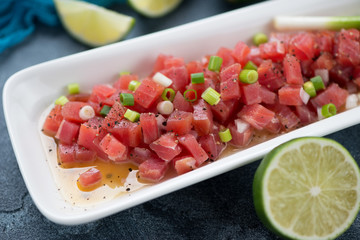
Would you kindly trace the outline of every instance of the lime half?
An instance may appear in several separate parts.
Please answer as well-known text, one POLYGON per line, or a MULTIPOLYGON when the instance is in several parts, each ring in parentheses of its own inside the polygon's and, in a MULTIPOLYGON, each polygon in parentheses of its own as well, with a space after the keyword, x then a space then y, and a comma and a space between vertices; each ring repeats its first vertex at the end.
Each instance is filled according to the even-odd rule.
POLYGON ((132 28, 135 22, 134 18, 112 11, 106 9, 86 2, 74 0, 54 0, 57 11, 65 28, 71 35, 84 44, 95 47, 104 45, 118 41, 124 38, 132 28))
POLYGON ((167 14, 172 11, 180 4, 182 0, 128 0, 129 5, 136 11, 141 14, 148 17, 153 18, 161 17, 167 14))
POLYGON ((283 237, 293 239, 333 239, 340 235, 352 224, 358 213, 360 204, 360 178, 359 167, 351 155, 342 145, 331 139, 316 137, 304 137, 289 141, 273 149, 262 161, 255 174, 253 186, 253 193, 255 209, 262 222, 271 230, 283 237))

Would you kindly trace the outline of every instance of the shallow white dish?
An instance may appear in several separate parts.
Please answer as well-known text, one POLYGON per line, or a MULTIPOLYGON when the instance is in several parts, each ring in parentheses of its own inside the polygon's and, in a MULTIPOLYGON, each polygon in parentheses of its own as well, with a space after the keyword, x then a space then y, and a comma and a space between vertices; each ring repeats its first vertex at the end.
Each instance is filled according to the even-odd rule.
POLYGON ((272 32, 271 21, 275 15, 359 15, 360 1, 356 0, 331 1, 325 0, 308 0, 296 1, 280 0, 265 2, 167 30, 51 61, 28 68, 17 73, 8 79, 3 89, 3 104, 6 121, 13 147, 20 169, 29 192, 37 207, 47 218, 56 223, 70 225, 85 223, 107 216, 193 184, 231 170, 261 158, 274 147, 292 138, 303 136, 322 136, 356 124, 360 122, 360 107, 356 108, 302 128, 229 156, 189 173, 120 197, 103 204, 99 204, 85 210, 80 207, 75 207, 65 201, 59 193, 48 165, 39 134, 39 119, 42 112, 59 96, 63 94, 66 84, 76 82, 90 90, 94 84, 114 81, 119 70, 124 69, 137 73, 144 76, 151 71, 156 56, 161 53, 184 57, 186 61, 197 59, 206 54, 212 54, 221 46, 232 48, 238 40, 249 41, 255 32, 272 32))

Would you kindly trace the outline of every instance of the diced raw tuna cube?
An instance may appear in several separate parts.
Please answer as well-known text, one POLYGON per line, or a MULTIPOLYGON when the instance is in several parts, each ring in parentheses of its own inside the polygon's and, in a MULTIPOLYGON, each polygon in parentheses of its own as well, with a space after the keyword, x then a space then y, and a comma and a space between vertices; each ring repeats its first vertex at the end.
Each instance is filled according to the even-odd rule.
POLYGON ((94 120, 90 121, 86 123, 81 124, 80 127, 78 139, 77 143, 80 145, 90 149, 93 149, 93 141, 99 134, 102 130, 101 126, 103 118, 94 118, 94 120), (96 119, 99 121, 95 121, 95 119, 96 119))
POLYGON ((180 135, 188 133, 191 129, 192 128, 192 124, 193 118, 192 113, 176 110, 168 117, 166 128, 168 132, 169 131, 176 133, 180 135))
POLYGON ((173 57, 171 58, 166 58, 164 61, 164 69, 169 69, 175 67, 181 67, 185 65, 184 59, 182 58, 177 57, 173 57))
POLYGON ((96 152, 92 150, 86 148, 77 144, 75 144, 75 158, 76 162, 91 162, 95 160, 96 158, 96 152))
POLYGON ((220 91, 221 97, 224 101, 236 99, 239 99, 241 95, 240 90, 239 81, 236 79, 232 79, 234 80, 230 80, 223 82, 220 83, 220 91))
POLYGON ((284 45, 286 53, 287 52, 288 52, 289 43, 293 35, 292 33, 276 32, 271 32, 269 38, 269 42, 282 42, 284 45))
POLYGON ((334 40, 335 32, 333 31, 324 30, 326 31, 321 31, 317 33, 316 34, 316 38, 315 40, 318 46, 319 47, 314 49, 317 50, 318 50, 318 54, 326 52, 332 53, 334 44, 334 40))
POLYGON ((289 53, 295 55, 297 59, 302 60, 300 61, 306 60, 313 59, 315 55, 315 47, 314 49, 315 41, 315 36, 311 33, 307 32, 303 32, 298 34, 291 38, 289 45, 289 53))
POLYGON ((160 70, 162 71, 159 71, 173 81, 170 87, 174 89, 176 91, 184 91, 187 84, 189 84, 189 79, 187 70, 185 66, 180 66, 182 67, 172 67, 168 69, 160 70))
POLYGON ((178 91, 175 96, 174 100, 173 101, 174 109, 181 110, 179 111, 192 112, 193 110, 193 108, 190 102, 186 101, 183 95, 183 94, 180 93, 180 91, 178 91))
POLYGON ((273 118, 264 128, 265 129, 270 132, 273 133, 279 133, 282 128, 282 124, 280 122, 279 118, 275 115, 273 118))
POLYGON ((61 123, 63 119, 63 117, 61 113, 61 105, 57 105, 50 111, 49 115, 46 118, 42 129, 44 133, 50 136, 55 136, 61 123))
POLYGON ((163 135, 158 139, 149 145, 152 150, 162 159, 166 161, 170 161, 179 154, 182 150, 178 143, 179 142, 176 137, 174 133, 168 133, 163 135))
POLYGON ((173 58, 173 56, 161 54, 160 53, 157 57, 157 58, 154 65, 153 72, 154 73, 159 72, 159 71, 164 69, 165 67, 165 62, 168 58, 169 59, 173 58))
POLYGON ((75 162, 75 144, 67 144, 59 143, 58 145, 58 149, 59 159, 62 164, 72 163, 75 162))
POLYGON ((79 132, 79 128, 80 128, 79 124, 74 123, 67 121, 64 119, 61 123, 56 135, 54 136, 61 142, 67 144, 71 144, 72 142, 77 140, 77 137, 79 132))
POLYGON ((209 134, 212 130, 213 126, 213 118, 211 110, 210 105, 206 103, 202 98, 198 103, 194 105, 193 121, 192 123, 195 129, 195 130, 200 136, 209 134))
POLYGON ((134 94, 134 99, 136 103, 145 108, 149 108, 161 95, 164 89, 165 88, 151 79, 144 79, 136 90, 134 94))
POLYGON ((317 116, 315 112, 310 110, 308 106, 304 105, 300 105, 302 106, 296 106, 295 111, 301 122, 301 123, 306 124, 313 122, 317 120, 317 116))
POLYGON ((284 128, 284 129, 288 130, 293 128, 297 126, 299 124, 300 120, 292 110, 287 106, 281 104, 277 104, 271 107, 271 109, 275 112, 276 112, 276 116, 279 118, 280 122, 284 128))
POLYGON ((239 104, 239 101, 235 100, 231 100, 227 101, 220 100, 220 101, 218 104, 211 106, 211 109, 215 119, 221 123, 223 124, 227 121, 229 121, 229 119, 234 113, 236 111, 239 104))
POLYGON ((339 64, 336 64, 329 72, 329 78, 330 78, 332 82, 339 84, 339 86, 344 87, 346 86, 346 83, 348 83, 352 77, 353 67, 351 66, 343 66, 339 64))
POLYGON ((311 66, 311 68, 315 70, 318 69, 325 69, 330 70, 334 67, 335 63, 335 62, 332 55, 330 53, 326 52, 325 52, 321 54, 311 66))
POLYGON ((129 158, 132 162, 136 164, 140 164, 147 160, 148 159, 155 157, 155 154, 150 150, 146 148, 136 147, 130 151, 129 158))
POLYGON ((226 143, 221 142, 221 141, 218 135, 218 131, 215 133, 211 133, 207 135, 199 137, 199 143, 208 155, 209 159, 214 160, 216 160, 225 148, 226 147, 226 143))
POLYGON ((255 104, 251 105, 247 105, 243 106, 242 110, 239 112, 237 116, 243 120, 247 122, 253 127, 259 130, 261 130, 271 121, 275 114, 274 112, 270 110, 259 104, 255 104))
POLYGON ((103 119, 104 118, 99 118, 95 117, 95 118, 89 120, 88 122, 81 124, 79 132, 79 134, 77 142, 78 144, 96 152, 97 156, 104 160, 108 160, 107 154, 99 147, 99 144, 102 139, 107 133, 105 129, 101 127, 103 119))
POLYGON ((348 93, 345 89, 340 88, 336 83, 333 83, 322 92, 316 96, 317 97, 312 98, 311 103, 317 108, 321 107, 326 104, 331 103, 332 103, 338 108, 345 104, 348 93))
POLYGON ((132 122, 128 120, 124 119, 119 122, 115 124, 114 128, 107 130, 111 133, 125 145, 127 146, 134 147, 138 146, 141 143, 142 139, 142 135, 141 126, 139 122, 132 122))
POLYGON ((271 60, 276 62, 278 61, 282 61, 286 53, 284 43, 280 41, 272 41, 274 42, 269 42, 262 44, 261 43, 259 47, 260 53, 261 58, 266 59, 271 59, 271 60))
POLYGON ((205 162, 208 158, 208 156, 204 149, 203 149, 197 141, 195 137, 191 134, 186 134, 182 136, 180 136, 178 137, 180 144, 184 146, 191 154, 196 160, 196 166, 199 166, 205 162))
POLYGON ((235 60, 232 55, 232 50, 229 49, 224 47, 220 47, 216 54, 216 56, 218 56, 222 58, 223 60, 221 67, 223 69, 235 63, 235 60))
POLYGON ((102 176, 101 171, 95 168, 90 168, 90 169, 80 175, 78 182, 79 183, 81 187, 85 188, 94 186, 101 182, 102 176))
POLYGON ((233 49, 232 55, 238 63, 240 63, 243 67, 246 64, 247 60, 247 56, 250 52, 250 49, 244 42, 240 41, 235 45, 234 51, 233 49))
POLYGON ((203 67, 202 64, 198 61, 191 61, 186 64, 186 66, 187 70, 189 79, 191 78, 191 74, 195 73, 199 73, 203 71, 203 67))
POLYGON ((285 79, 281 72, 281 69, 274 64, 273 64, 271 60, 266 60, 262 62, 258 68, 257 73, 258 71, 258 82, 265 87, 272 91, 274 91, 278 89, 284 85, 285 83, 285 79))
POLYGON ((112 135, 111 134, 107 134, 101 141, 99 144, 100 148, 107 154, 109 159, 116 162, 119 162, 127 160, 127 151, 128 153, 127 147, 118 140, 112 135))
POLYGON ((220 78, 221 82, 225 82, 231 80, 237 80, 239 79, 239 75, 241 70, 241 66, 239 63, 235 63, 227 67, 223 68, 222 69, 220 73, 220 78))
POLYGON ((128 90, 129 83, 134 80, 138 80, 138 76, 134 74, 124 74, 126 75, 121 75, 118 79, 114 84, 113 87, 119 90, 128 90))
POLYGON ((167 162, 157 158, 150 158, 144 162, 139 165, 139 175, 140 179, 141 179, 154 182, 159 182, 165 175, 168 168, 168 164, 167 162))
POLYGON ((298 59, 294 56, 290 54, 287 54, 283 60, 284 73, 286 80, 288 84, 301 85, 303 84, 303 80, 302 76, 300 63, 298 59))
MULTIPOLYGON (((279 103, 285 105, 296 106, 303 105, 304 103, 301 97, 302 92, 304 94, 305 94, 304 89, 303 91, 302 86, 284 86, 278 90, 279 103)), ((309 97, 309 95, 307 98, 308 101, 309 97)))
POLYGON ((151 113, 141 113, 140 116, 140 125, 142 130, 142 134, 144 143, 149 144, 151 143, 160 137, 160 132, 158 127, 157 120, 155 114, 151 113))
POLYGON ((356 66, 360 64, 360 44, 359 40, 360 36, 360 32, 355 29, 351 29, 347 30, 343 29, 338 33, 336 34, 335 41, 336 46, 335 49, 335 56, 337 56, 337 59, 341 65, 346 66, 356 66))
POLYGON ((133 93, 129 90, 117 90, 113 95, 101 102, 101 104, 102 106, 106 105, 112 107, 115 103, 116 102, 120 102, 120 93, 122 92, 129 93, 133 93))
POLYGON ((100 103, 111 96, 116 92, 116 89, 110 86, 103 84, 99 84, 101 85, 95 85, 92 90, 91 96, 90 97, 90 101, 92 101, 96 103, 100 103))
POLYGON ((247 60, 250 61, 251 61, 258 66, 263 62, 263 60, 260 56, 260 49, 257 47, 253 46, 251 47, 250 48, 250 52, 247 56, 247 60))
MULTIPOLYGON (((235 146, 238 147, 243 147, 249 144, 252 139, 254 130, 253 129, 249 124, 248 126, 243 128, 242 126, 239 130, 239 127, 235 123, 237 122, 231 122, 228 126, 232 136, 232 141, 231 139, 230 144, 235 146)), ((238 119, 234 121, 243 121, 239 119, 238 119)))
POLYGON ((109 112, 106 116, 103 122, 102 127, 106 129, 110 129, 114 127, 116 123, 120 122, 124 117, 124 115, 127 109, 119 102, 115 102, 109 112))
POLYGON ((89 104, 82 102, 67 102, 62 108, 62 115, 66 120, 74 122, 81 123, 85 122, 86 120, 81 119, 79 115, 81 108, 89 104))
POLYGON ((244 104, 249 105, 259 103, 261 103, 262 99, 260 94, 260 90, 261 86, 259 83, 260 82, 256 82, 252 84, 241 84, 241 98, 244 104))
POLYGON ((209 159, 216 160, 216 159, 218 156, 218 154, 216 146, 216 141, 214 136, 215 135, 211 133, 211 134, 206 135, 199 138, 199 143, 201 146, 205 151, 208 155, 209 159))
POLYGON ((267 87, 261 86, 260 88, 260 92, 261 102, 262 102, 266 104, 275 104, 277 100, 277 96, 276 93, 273 92, 266 88, 267 87))
POLYGON ((182 156, 184 157, 179 157, 173 160, 174 166, 175 169, 178 175, 180 175, 188 172, 191 171, 196 168, 196 161, 193 157, 189 156, 182 156))

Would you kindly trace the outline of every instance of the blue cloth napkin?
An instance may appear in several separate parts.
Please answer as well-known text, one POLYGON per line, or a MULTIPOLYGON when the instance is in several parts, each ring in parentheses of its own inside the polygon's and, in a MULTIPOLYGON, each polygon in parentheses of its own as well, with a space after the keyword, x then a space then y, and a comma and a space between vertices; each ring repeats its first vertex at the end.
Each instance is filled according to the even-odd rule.
MULTIPOLYGON (((1 54, 4 50, 21 42, 35 30, 35 25, 39 22, 48 26, 57 26, 61 24, 57 14, 53 0, 1 0, 0 7, 0 52, 1 54)), ((88 2, 102 6, 107 7, 116 2, 121 2, 124 0, 85 0, 88 2)))

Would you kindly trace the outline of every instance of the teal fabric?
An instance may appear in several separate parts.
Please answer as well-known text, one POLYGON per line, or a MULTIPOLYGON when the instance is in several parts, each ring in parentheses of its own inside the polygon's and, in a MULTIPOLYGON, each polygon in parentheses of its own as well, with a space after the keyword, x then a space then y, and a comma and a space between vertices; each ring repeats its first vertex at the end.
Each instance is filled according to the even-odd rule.
MULTIPOLYGON (((1 0, 0 7, 0 54, 6 49, 15 45, 21 42, 35 30, 36 24, 40 23, 49 26, 57 26, 61 24, 56 12, 53 0, 1 0)), ((116 2, 123 2, 123 0, 86 0, 88 2, 102 6, 107 7, 116 2)))

